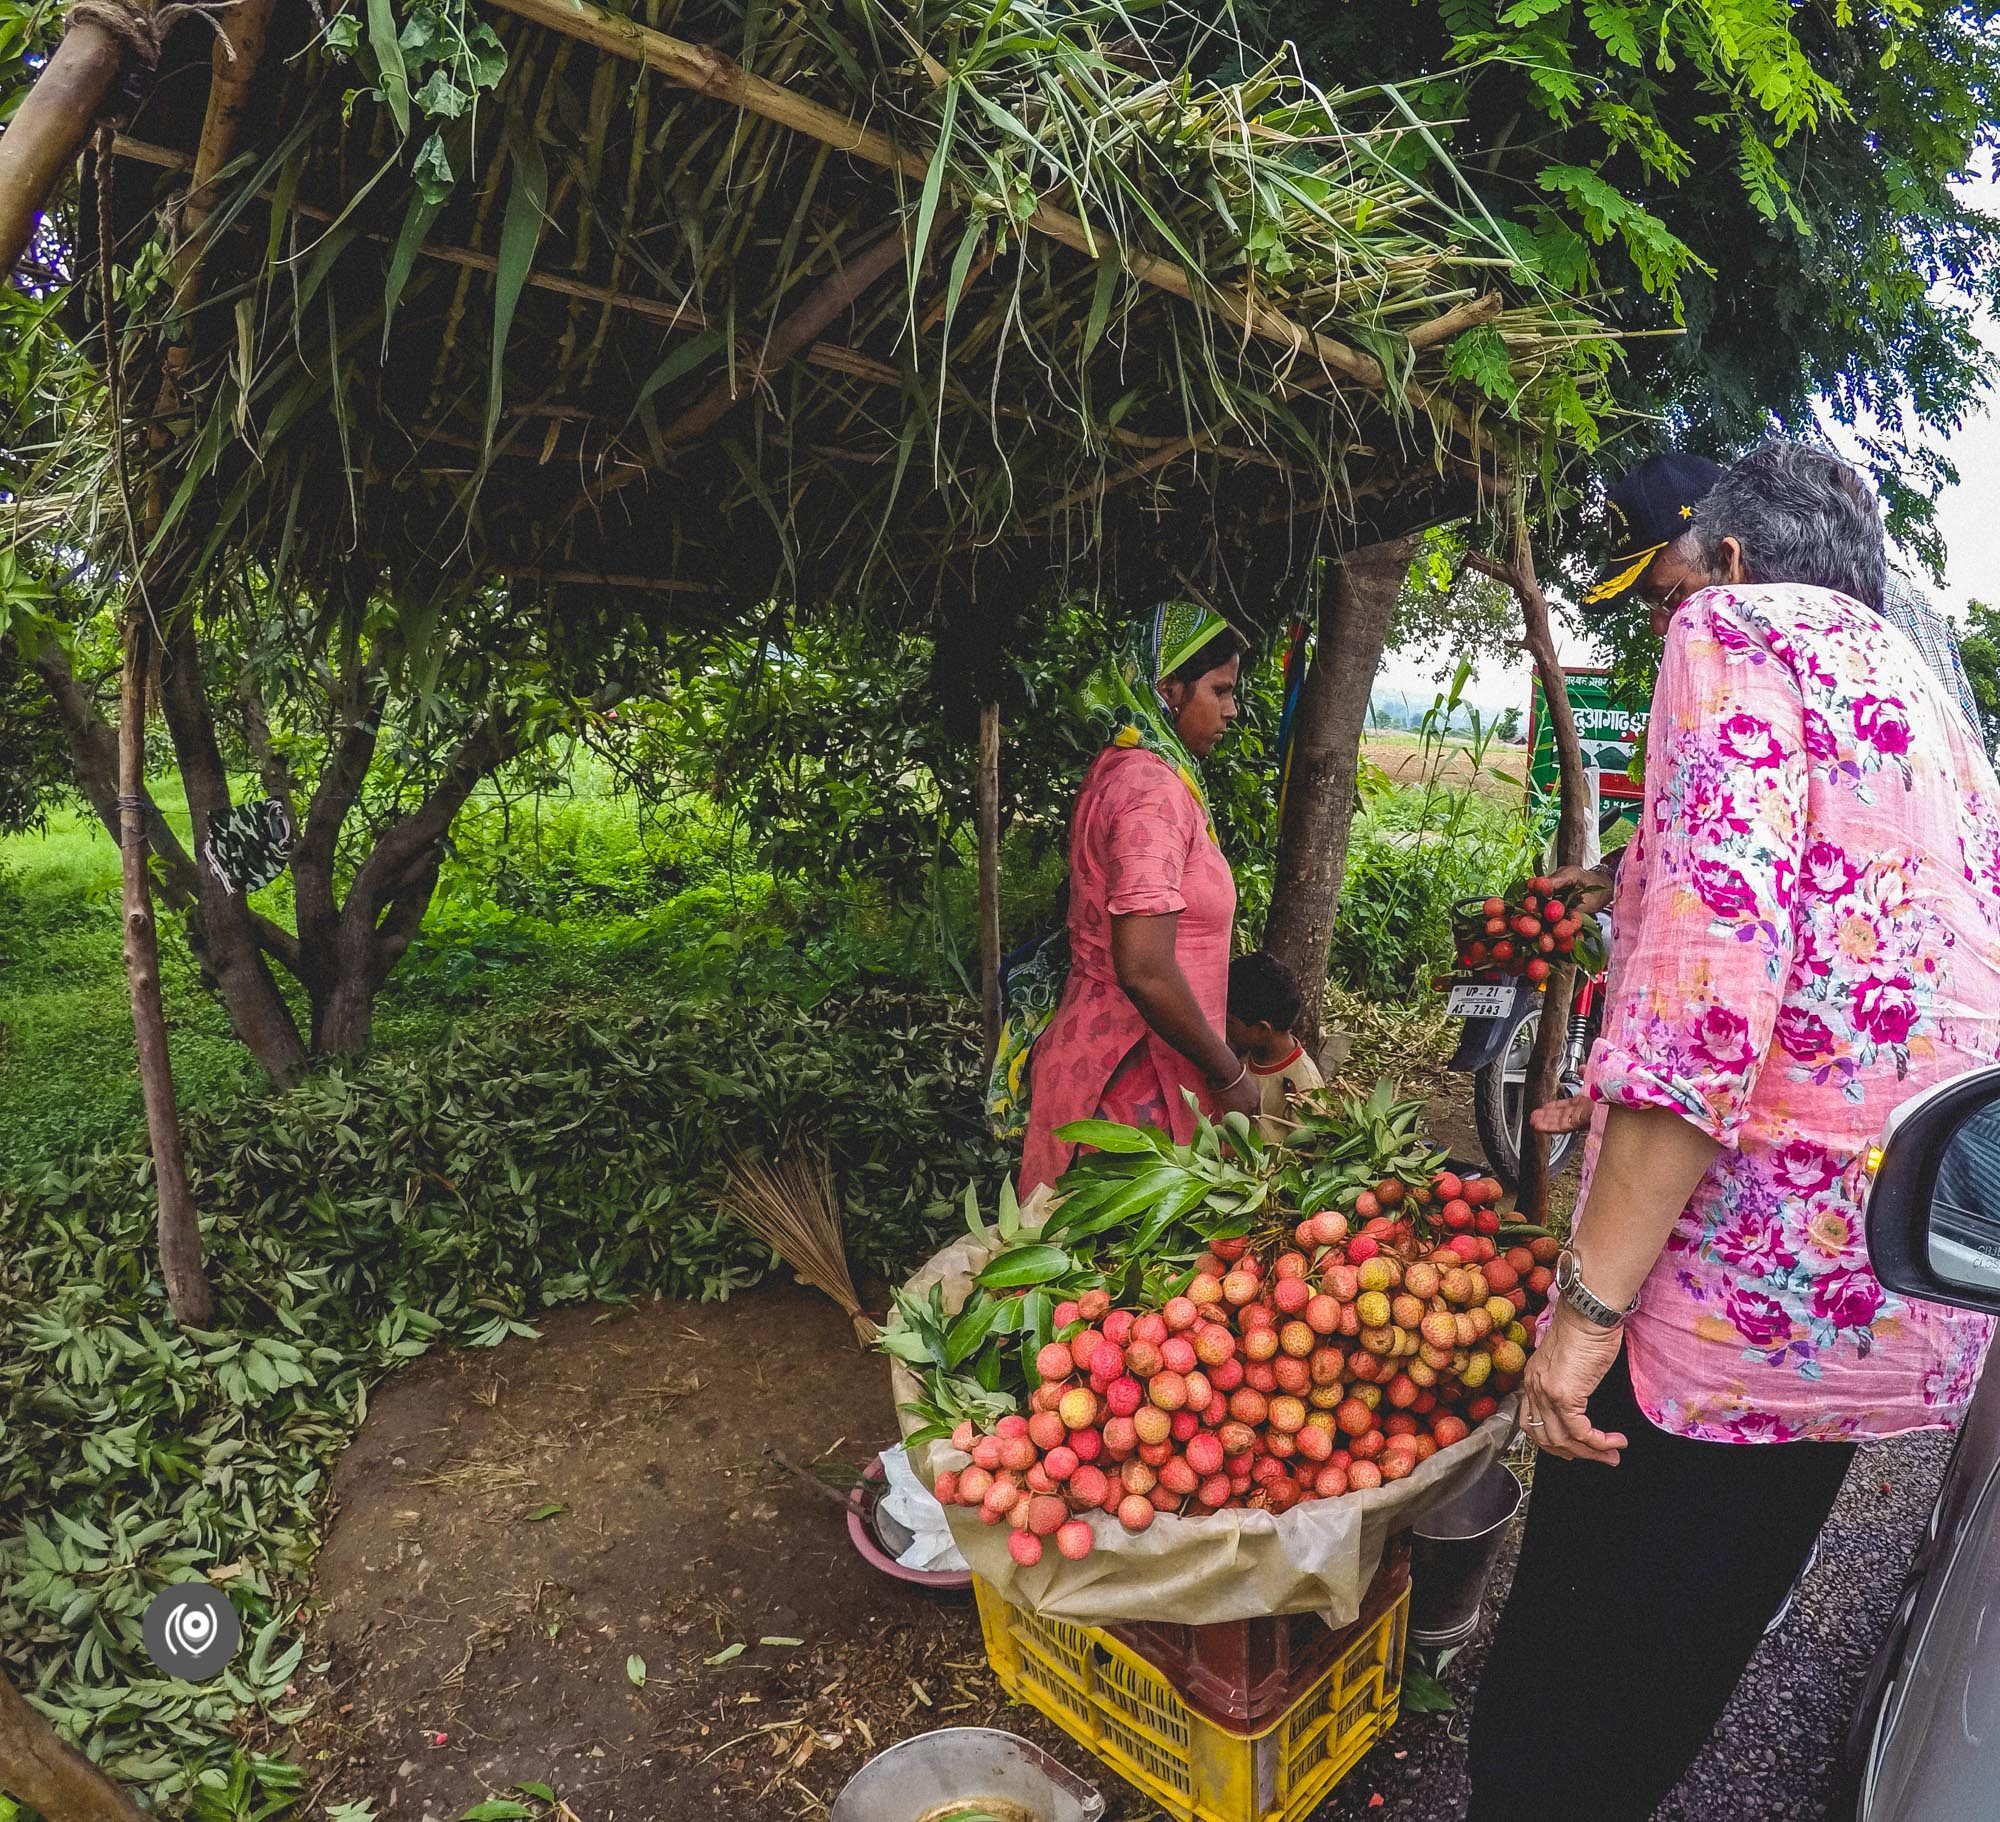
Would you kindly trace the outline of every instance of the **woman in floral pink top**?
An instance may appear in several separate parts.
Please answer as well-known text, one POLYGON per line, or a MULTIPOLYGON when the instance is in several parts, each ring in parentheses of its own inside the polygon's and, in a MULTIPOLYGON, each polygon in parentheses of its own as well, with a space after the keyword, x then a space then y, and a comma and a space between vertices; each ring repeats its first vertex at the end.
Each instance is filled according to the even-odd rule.
POLYGON ((1473 1819, 1646 1818, 1698 1749, 1811 1549, 1859 1440, 1954 1424, 1971 1394, 1992 1330, 1988 1319, 1890 1295, 1869 1268, 1861 1216, 1862 1158, 1894 1107, 1931 1084, 2000 1057, 2000 798, 1987 758, 1910 640, 1879 617, 1883 546, 1873 496, 1834 458, 1796 445, 1768 445, 1737 465, 1696 510, 1694 532, 1664 549, 1641 581, 1668 625, 1649 731, 1642 824, 1619 869, 1606 1022, 1586 1079, 1596 1110, 1570 1264, 1582 1294, 1559 1303, 1523 1386, 1524 1432, 1543 1448, 1518 1575, 1482 1682, 1472 1743, 1473 1819), (1572 1749, 1587 1741, 1595 1776, 1579 1787, 1572 1749))

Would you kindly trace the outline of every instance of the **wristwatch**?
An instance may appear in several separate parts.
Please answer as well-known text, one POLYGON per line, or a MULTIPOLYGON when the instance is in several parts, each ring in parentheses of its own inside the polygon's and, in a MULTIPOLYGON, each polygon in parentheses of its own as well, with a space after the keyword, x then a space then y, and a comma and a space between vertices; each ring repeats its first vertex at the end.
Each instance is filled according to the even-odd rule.
POLYGON ((1638 1296, 1622 1311, 1607 1304, 1590 1291, 1581 1278, 1576 1255, 1572 1249, 1564 1248, 1558 1255, 1555 1270, 1554 1285, 1560 1300, 1594 1326, 1608 1329, 1617 1327, 1638 1308, 1638 1296))

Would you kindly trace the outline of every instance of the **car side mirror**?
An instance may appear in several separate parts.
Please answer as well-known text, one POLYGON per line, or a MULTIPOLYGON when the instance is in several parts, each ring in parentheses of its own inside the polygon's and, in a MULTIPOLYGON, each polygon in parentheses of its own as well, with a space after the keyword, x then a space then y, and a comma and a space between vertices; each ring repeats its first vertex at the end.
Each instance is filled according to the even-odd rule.
POLYGON ((1874 1271, 1888 1289, 1914 1298, 2000 1313, 2000 1066, 1989 1066, 1940 1084, 1897 1110, 1875 1168, 1866 1208, 1868 1247, 1874 1271))

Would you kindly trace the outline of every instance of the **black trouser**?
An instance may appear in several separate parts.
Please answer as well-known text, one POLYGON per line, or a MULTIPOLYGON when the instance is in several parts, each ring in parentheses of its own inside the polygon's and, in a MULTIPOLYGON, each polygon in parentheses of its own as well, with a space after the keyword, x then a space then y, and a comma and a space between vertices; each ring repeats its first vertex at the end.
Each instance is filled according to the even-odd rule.
POLYGON ((1622 1353, 1589 1405, 1593 1423, 1630 1439, 1617 1468, 1542 1455, 1537 1461, 1519 1565, 1477 1690, 1468 1757, 1473 1792, 1466 1822, 1639 1822, 1649 1817, 1701 1748, 1808 1555, 1856 1451, 1851 1443, 1713 1444, 1666 1434, 1648 1422, 1635 1402, 1622 1353))

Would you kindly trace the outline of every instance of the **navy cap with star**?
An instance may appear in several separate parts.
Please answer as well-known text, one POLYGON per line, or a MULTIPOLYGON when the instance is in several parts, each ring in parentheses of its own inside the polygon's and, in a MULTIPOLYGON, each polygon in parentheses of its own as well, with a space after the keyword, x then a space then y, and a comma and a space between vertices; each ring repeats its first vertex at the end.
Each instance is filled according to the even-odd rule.
POLYGON ((1611 553, 1600 569, 1598 582, 1583 598, 1587 606, 1607 606, 1631 589, 1660 550, 1690 527, 1696 506, 1724 474, 1723 466, 1702 456, 1671 450, 1652 457, 1633 468, 1610 490, 1605 509, 1611 553))

